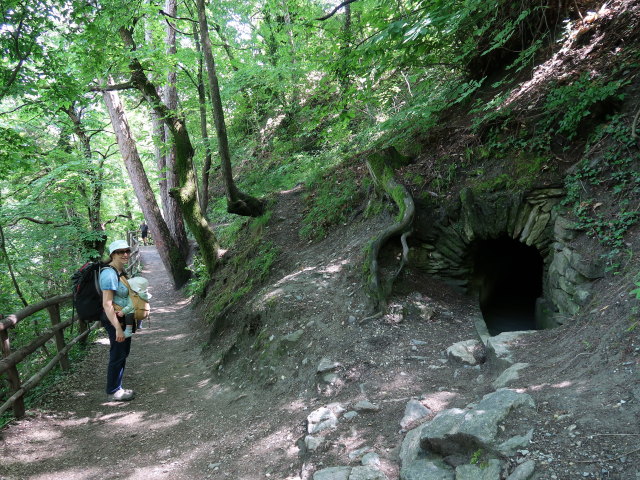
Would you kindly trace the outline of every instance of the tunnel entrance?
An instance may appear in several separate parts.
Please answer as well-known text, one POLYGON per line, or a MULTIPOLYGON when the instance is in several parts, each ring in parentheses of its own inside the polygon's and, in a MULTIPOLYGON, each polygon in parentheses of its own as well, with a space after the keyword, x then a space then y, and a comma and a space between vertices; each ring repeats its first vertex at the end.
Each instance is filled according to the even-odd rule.
POLYGON ((481 310, 489 333, 493 335, 508 331, 532 330, 537 328, 535 311, 536 299, 542 295, 543 259, 536 247, 526 245, 509 237, 505 236, 496 239, 475 241, 471 246, 470 252, 472 256, 473 274, 470 285, 478 295, 481 310))

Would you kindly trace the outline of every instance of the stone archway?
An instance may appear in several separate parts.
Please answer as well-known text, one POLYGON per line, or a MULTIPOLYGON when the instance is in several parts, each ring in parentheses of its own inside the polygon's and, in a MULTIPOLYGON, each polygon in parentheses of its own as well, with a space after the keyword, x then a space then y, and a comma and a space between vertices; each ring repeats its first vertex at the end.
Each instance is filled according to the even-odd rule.
POLYGON ((486 327, 492 336, 507 331, 533 330, 540 328, 536 319, 536 302, 542 295, 542 283, 544 266, 542 257, 535 247, 526 245, 505 235, 496 239, 476 240, 470 245, 469 255, 472 266, 472 276, 469 289, 477 296, 486 327))
MULTIPOLYGON (((516 262, 533 262, 537 284, 526 288, 528 298, 535 293, 534 328, 549 328, 565 322, 574 315, 589 298, 590 283, 603 275, 602 265, 587 263, 571 245, 571 241, 580 231, 572 222, 559 215, 559 203, 565 194, 561 188, 551 187, 517 193, 499 192, 479 195, 468 189, 462 190, 457 200, 438 210, 417 204, 417 212, 409 257, 409 265, 441 279, 467 293, 480 295, 489 286, 481 285, 482 275, 478 275, 477 254, 473 253, 485 242, 501 241, 512 247, 511 258, 516 262), (517 254, 518 248, 529 249, 530 256, 517 254)), ((484 281, 491 269, 484 267, 484 281)), ((495 277, 490 282, 498 282, 495 277)))

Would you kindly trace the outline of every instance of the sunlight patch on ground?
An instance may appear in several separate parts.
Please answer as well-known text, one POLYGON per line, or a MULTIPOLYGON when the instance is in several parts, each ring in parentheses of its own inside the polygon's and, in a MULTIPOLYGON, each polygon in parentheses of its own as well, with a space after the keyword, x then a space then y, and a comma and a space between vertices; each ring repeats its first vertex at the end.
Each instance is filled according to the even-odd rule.
MULTIPOLYGON (((224 387, 220 384, 214 384, 212 385, 208 385, 208 390, 209 390, 206 394, 204 398, 209 399, 211 399, 216 396, 219 395, 230 392, 230 388, 226 387, 224 387)), ((207 379, 206 381, 208 382, 211 380, 207 379)))
MULTIPOLYGON (((559 77, 555 80, 560 80, 571 73, 568 72, 561 76, 558 76, 557 68, 561 67, 565 63, 568 52, 576 50, 575 42, 578 37, 585 34, 589 30, 593 28, 599 18, 605 16, 610 13, 605 4, 601 8, 599 12, 591 12, 592 14, 577 22, 568 22, 565 27, 563 47, 548 60, 537 67, 531 79, 521 85, 518 89, 514 90, 511 94, 496 110, 501 110, 507 107, 512 103, 540 85, 546 83, 550 83, 550 78, 555 77, 559 77)), ((598 72, 593 72, 594 76, 598 72)), ((589 52, 590 48, 585 50, 589 52)))
POLYGON ((53 478, 62 478, 70 480, 78 480, 99 478, 102 472, 98 469, 94 468, 88 468, 83 466, 56 472, 46 472, 46 473, 29 476, 30 479, 35 480, 49 480, 53 478))
POLYGON ((179 335, 169 336, 164 338, 163 340, 166 341, 170 341, 179 340, 187 337, 187 334, 177 334, 179 335))
POLYGON ((423 396, 424 402, 428 408, 435 412, 438 412, 447 409, 451 403, 458 395, 457 393, 445 391, 440 392, 436 392, 431 394, 427 394, 423 396))
POLYGON ((211 380, 212 379, 206 378, 196 383, 196 387, 202 389, 200 388, 204 388, 208 386, 211 380))
POLYGON ((275 285, 278 286, 282 285, 283 283, 290 282, 294 280, 298 277, 304 273, 317 270, 317 267, 305 267, 307 268, 302 268, 302 269, 288 275, 287 275, 278 281, 275 285))
POLYGON ((524 390, 527 391, 531 391, 535 392, 537 391, 541 391, 547 388, 568 388, 573 386, 573 382, 568 381, 564 381, 559 383, 553 384, 546 383, 535 385, 530 386, 524 390))
POLYGON ((563 381, 563 382, 552 384, 551 385, 552 388, 567 388, 572 386, 573 384, 573 382, 567 381, 563 381))
POLYGON ((26 437, 28 442, 44 442, 53 440, 61 438, 62 434, 61 430, 45 429, 38 429, 34 430, 26 430, 23 434, 23 438, 26 437))
POLYGON ((261 439, 256 439, 254 442, 254 447, 252 450, 253 454, 267 454, 274 451, 285 451, 288 458, 295 458, 298 454, 297 449, 291 449, 290 445, 295 442, 291 431, 287 428, 283 428, 261 439))
POLYGON ((270 300, 276 299, 284 294, 284 290, 282 288, 278 288, 270 291, 265 294, 262 299, 263 302, 267 302, 270 300))
POLYGON ((144 421, 144 412, 132 412, 127 414, 112 422, 112 424, 119 425, 129 425, 133 426, 134 424, 143 423, 144 421))
POLYGON ((295 400, 284 407, 284 409, 289 411, 292 412, 297 412, 307 410, 308 408, 304 400, 300 399, 296 400, 295 400))
POLYGON ((282 190, 278 193, 283 194, 288 194, 296 192, 302 190, 303 186, 302 184, 299 184, 297 185, 291 189, 287 190, 282 190))
POLYGON ((126 477, 129 480, 146 480, 158 478, 171 478, 170 472, 176 470, 181 471, 183 468, 183 464, 176 462, 166 463, 168 464, 156 465, 151 465, 147 467, 137 467, 134 472, 126 477))
POLYGON ((162 307, 152 307, 152 315, 155 313, 175 313, 183 307, 184 305, 177 304, 173 304, 173 305, 162 307))
POLYGON ((112 426, 123 426, 132 432, 136 430, 143 431, 155 431, 172 428, 189 418, 191 414, 179 415, 174 415, 160 416, 147 411, 141 411, 122 414, 116 417, 104 416, 100 420, 106 420, 109 418, 108 424, 112 426))
POLYGON ((344 449, 349 452, 351 452, 365 447, 367 442, 366 437, 367 433, 363 431, 361 432, 355 428, 351 428, 349 432, 346 432, 337 439, 337 443, 344 446, 344 449))
POLYGON ((109 338, 105 337, 101 337, 96 340, 96 343, 99 344, 109 346, 109 338))
POLYGON ((381 394, 386 394, 390 392, 397 392, 409 390, 412 391, 414 390, 414 381, 412 377, 408 375, 404 372, 394 373, 396 372, 388 372, 393 374, 393 379, 389 381, 385 384, 385 391, 381 394))
POLYGON ((324 273, 339 273, 344 267, 346 265, 349 263, 347 260, 342 260, 342 261, 335 263, 329 265, 320 271, 324 273))
POLYGON ((146 429, 151 430, 160 430, 166 428, 174 427, 180 423, 180 422, 184 421, 185 417, 181 415, 172 415, 164 419, 157 417, 149 418, 141 422, 146 429))

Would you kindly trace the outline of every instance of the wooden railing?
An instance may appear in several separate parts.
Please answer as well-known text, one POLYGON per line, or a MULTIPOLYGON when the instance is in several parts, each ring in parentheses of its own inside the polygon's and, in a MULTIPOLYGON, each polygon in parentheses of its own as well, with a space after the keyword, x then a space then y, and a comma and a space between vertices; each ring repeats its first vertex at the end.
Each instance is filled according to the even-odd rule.
MULTIPOLYGON (((19 311, 0 320, 0 339, 3 357, 0 361, 0 375, 6 374, 10 389, 11 396, 0 406, 0 415, 12 407, 14 416, 18 418, 24 417, 25 411, 24 398, 25 394, 39 384, 45 376, 58 364, 63 371, 69 370, 68 352, 78 342, 85 343, 90 332, 101 325, 96 321, 91 325, 79 320, 78 334, 66 344, 63 331, 75 323, 77 316, 63 322, 61 321, 60 310, 61 305, 71 301, 74 294, 69 293, 56 296, 28 306, 19 311), (9 330, 15 327, 19 322, 44 309, 48 311, 51 327, 47 329, 27 345, 13 352, 10 345, 9 330), (19 363, 42 347, 54 337, 57 352, 44 367, 26 381, 22 382, 17 367, 19 363)), ((139 245, 134 231, 127 234, 127 240, 132 248, 132 252, 127 270, 130 276, 134 275, 141 269, 139 245)))
POLYGON ((127 231, 127 240, 128 244, 131 248, 132 252, 129 258, 129 262, 126 269, 128 277, 131 277, 137 274, 141 269, 139 242, 137 236, 137 231, 127 231))

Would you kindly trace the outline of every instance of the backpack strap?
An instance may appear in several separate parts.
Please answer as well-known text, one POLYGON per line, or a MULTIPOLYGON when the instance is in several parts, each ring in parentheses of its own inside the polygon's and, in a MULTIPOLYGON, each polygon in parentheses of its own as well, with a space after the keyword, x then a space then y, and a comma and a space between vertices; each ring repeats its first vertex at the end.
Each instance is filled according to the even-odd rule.
MULTIPOLYGON (((103 264, 99 269, 98 273, 95 276, 95 281, 96 289, 100 294, 103 290, 100 288, 99 281, 100 274, 103 270, 108 268, 113 269, 116 274, 119 281, 121 281, 127 288, 130 295, 131 293, 131 288, 126 280, 127 276, 125 271, 119 273, 116 268, 108 264, 103 264)), ((114 309, 115 311, 119 311, 124 308, 115 303, 113 303, 114 309)))

